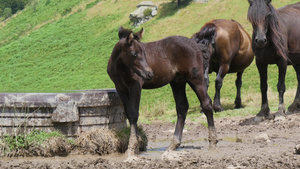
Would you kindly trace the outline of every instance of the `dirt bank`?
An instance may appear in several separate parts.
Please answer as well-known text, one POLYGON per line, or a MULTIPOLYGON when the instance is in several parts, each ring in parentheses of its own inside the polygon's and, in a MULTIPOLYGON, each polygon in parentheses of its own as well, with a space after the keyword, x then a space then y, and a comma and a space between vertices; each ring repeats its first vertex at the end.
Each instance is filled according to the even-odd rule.
POLYGON ((0 168, 300 168, 300 155, 295 153, 295 146, 300 144, 300 114, 293 114, 278 120, 269 120, 258 123, 253 122, 253 117, 240 117, 221 119, 215 119, 219 141, 216 149, 208 151, 207 130, 203 125, 188 121, 187 120, 183 136, 182 146, 177 150, 171 153, 163 154, 169 143, 169 141, 172 137, 174 128, 174 124, 159 123, 148 125, 142 125, 148 136, 148 151, 138 155, 139 160, 134 162, 124 162, 125 158, 122 154, 115 154, 107 156, 75 155, 71 155, 67 157, 39 158, 19 158, 1 159, 0 168))

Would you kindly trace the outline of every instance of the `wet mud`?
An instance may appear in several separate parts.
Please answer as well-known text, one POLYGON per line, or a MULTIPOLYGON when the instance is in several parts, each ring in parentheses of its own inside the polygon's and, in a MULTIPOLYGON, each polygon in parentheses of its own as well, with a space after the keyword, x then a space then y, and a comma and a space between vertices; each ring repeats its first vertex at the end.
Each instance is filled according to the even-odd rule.
POLYGON ((278 120, 268 120, 261 122, 254 122, 254 116, 217 119, 215 121, 219 141, 215 149, 209 149, 209 145, 207 140, 208 132, 206 127, 200 124, 194 122, 188 121, 186 123, 181 146, 177 150, 170 152, 165 152, 173 135, 175 124, 167 123, 141 124, 148 137, 148 150, 137 155, 138 159, 128 162, 124 154, 114 154, 106 156, 92 155, 70 155, 66 157, 60 157, 44 158, 40 157, 22 158, 13 158, 1 159, 0 168, 84 168, 178 168, 227 168, 231 169, 238 168, 300 168, 300 155, 296 150, 296 146, 300 144, 300 113, 287 116, 278 120))

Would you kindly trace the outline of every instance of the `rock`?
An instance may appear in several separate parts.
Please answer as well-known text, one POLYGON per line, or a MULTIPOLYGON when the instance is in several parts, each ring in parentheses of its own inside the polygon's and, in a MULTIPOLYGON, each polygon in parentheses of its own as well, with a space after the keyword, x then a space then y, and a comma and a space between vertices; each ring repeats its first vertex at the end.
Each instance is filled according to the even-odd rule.
POLYGON ((142 6, 147 7, 155 7, 157 11, 157 6, 151 1, 144 1, 140 3, 136 6, 139 8, 140 7, 144 7, 142 6))
POLYGON ((299 144, 295 146, 295 154, 300 154, 300 144, 299 144))
POLYGON ((270 137, 265 133, 262 133, 260 134, 254 138, 254 142, 258 142, 259 143, 264 142, 269 143, 272 141, 268 138, 270 137))
POLYGON ((144 1, 140 3, 137 6, 138 10, 137 8, 134 12, 130 13, 129 18, 133 23, 133 26, 137 26, 149 20, 153 17, 157 15, 157 11, 158 7, 151 1, 144 1), (151 9, 152 11, 150 15, 148 16, 144 16, 144 11, 147 9, 151 9))

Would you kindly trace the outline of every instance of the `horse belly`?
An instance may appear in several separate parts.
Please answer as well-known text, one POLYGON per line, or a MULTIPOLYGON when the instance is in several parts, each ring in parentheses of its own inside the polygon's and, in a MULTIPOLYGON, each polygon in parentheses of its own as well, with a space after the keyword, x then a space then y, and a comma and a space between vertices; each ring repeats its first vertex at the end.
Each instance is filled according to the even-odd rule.
POLYGON ((143 85, 143 88, 146 89, 153 89, 162 87, 168 84, 174 79, 173 75, 166 75, 162 76, 154 74, 154 76, 152 80, 150 81, 145 81, 143 85))
POLYGON ((231 62, 229 72, 230 73, 243 71, 246 68, 251 64, 254 58, 254 55, 252 54, 242 53, 240 56, 240 54, 233 58, 233 60, 231 62))

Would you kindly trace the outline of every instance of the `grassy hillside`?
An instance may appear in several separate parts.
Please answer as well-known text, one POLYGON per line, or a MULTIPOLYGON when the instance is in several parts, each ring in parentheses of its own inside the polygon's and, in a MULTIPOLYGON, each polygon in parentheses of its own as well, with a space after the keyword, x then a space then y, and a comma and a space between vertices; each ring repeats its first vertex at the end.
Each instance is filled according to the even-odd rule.
MULTIPOLYGON (((107 61, 115 44, 118 40, 117 32, 121 25, 131 29, 131 23, 128 18, 129 14, 136 9, 136 5, 141 1, 135 0, 126 1, 114 0, 36 0, 22 11, 0 24, 0 72, 0 92, 54 92, 68 90, 110 88, 114 87, 106 72, 107 61)), ((200 29, 203 24, 213 19, 233 19, 241 23, 248 32, 252 34, 252 28, 247 19, 248 0, 234 0, 230 1, 220 0, 210 0, 207 4, 191 3, 180 8, 169 0, 164 1, 154 0, 152 1, 159 6, 158 15, 138 28, 132 28, 137 31, 143 27, 145 31, 143 42, 155 41, 171 35, 180 35, 189 37, 200 29)), ((242 92, 243 101, 247 108, 239 110, 232 110, 236 91, 234 83, 236 75, 231 73, 225 77, 221 94, 221 100, 228 113, 237 112, 257 113, 260 107, 259 80, 258 72, 254 63, 244 72, 242 92)), ((170 87, 166 86, 160 89, 143 91, 141 108, 144 115, 150 118, 152 113, 165 113, 165 109, 174 112, 174 103, 170 87)), ((287 95, 287 105, 293 99, 296 85, 296 76, 292 67, 288 67, 286 80, 287 89, 291 90, 292 95, 287 95)), ((276 66, 269 66, 269 87, 271 91, 276 91, 277 77, 278 71, 276 66)), ((197 108, 199 103, 191 89, 187 86, 187 91, 192 112, 199 112, 197 108)), ((273 0, 273 6, 278 7, 292 3, 298 2, 298 0, 273 0)), ((215 74, 211 74, 209 93, 213 99, 214 91, 214 82, 215 74)), ((275 101, 273 110, 277 109, 275 101)))

